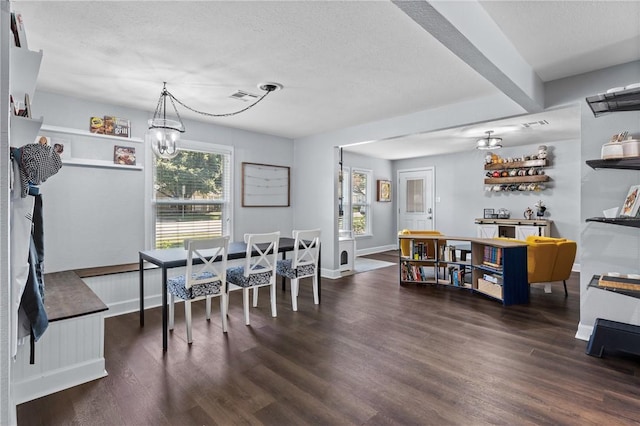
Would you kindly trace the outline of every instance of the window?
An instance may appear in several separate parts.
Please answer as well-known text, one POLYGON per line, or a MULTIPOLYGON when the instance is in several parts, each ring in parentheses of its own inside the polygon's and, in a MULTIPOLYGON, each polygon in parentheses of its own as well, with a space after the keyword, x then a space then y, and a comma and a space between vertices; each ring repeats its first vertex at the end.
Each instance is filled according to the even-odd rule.
POLYGON ((231 152, 214 147, 214 149, 200 150, 182 149, 175 158, 170 160, 156 158, 154 162, 153 179, 154 247, 159 248, 181 247, 185 238, 206 238, 230 234, 231 205, 230 201, 231 187, 231 171, 232 157, 231 152))
POLYGON ((371 235, 371 180, 372 172, 368 170, 363 170, 353 169, 351 176, 351 213, 352 229, 355 236, 371 235))

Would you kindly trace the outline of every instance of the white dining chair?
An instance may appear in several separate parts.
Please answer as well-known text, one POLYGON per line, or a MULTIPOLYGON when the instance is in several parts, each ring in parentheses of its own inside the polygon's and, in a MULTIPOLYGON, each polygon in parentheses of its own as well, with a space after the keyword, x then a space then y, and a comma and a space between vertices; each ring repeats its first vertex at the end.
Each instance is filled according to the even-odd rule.
POLYGON ((318 276, 317 272, 319 256, 321 229, 315 229, 311 230, 294 230, 292 234, 295 241, 294 245, 293 258, 291 259, 277 260, 276 274, 290 279, 290 286, 292 306, 293 311, 298 311, 297 300, 299 289, 299 285, 302 278, 312 277, 314 304, 319 304, 318 287, 318 276))
POLYGON ((210 321, 211 307, 211 298, 220 297, 220 309, 223 332, 227 333, 227 317, 226 313, 227 301, 226 280, 227 258, 229 237, 225 236, 216 238, 196 240, 185 240, 184 245, 188 253, 186 269, 185 274, 174 277, 167 280, 167 291, 170 297, 169 306, 169 329, 173 331, 174 323, 175 299, 178 298, 185 301, 185 318, 188 344, 192 344, 192 325, 191 302, 206 299, 206 319, 210 321))
POLYGON ((268 286, 270 287, 270 296, 272 317, 277 317, 276 298, 276 266, 280 232, 272 232, 274 233, 254 234, 245 234, 244 239, 247 246, 244 266, 239 266, 227 268, 227 282, 229 292, 237 290, 242 290, 243 294, 243 303, 245 324, 250 326, 249 311, 249 291, 252 287, 254 292, 253 302, 253 306, 257 307, 257 300, 258 288, 268 286))

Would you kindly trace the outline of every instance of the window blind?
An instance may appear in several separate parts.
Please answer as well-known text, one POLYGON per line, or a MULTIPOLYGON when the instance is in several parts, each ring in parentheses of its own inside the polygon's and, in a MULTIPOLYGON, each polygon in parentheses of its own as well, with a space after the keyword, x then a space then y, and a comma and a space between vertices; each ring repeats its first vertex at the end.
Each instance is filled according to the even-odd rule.
POLYGON ((154 239, 156 248, 182 247, 184 239, 197 238, 208 238, 229 234, 231 178, 231 156, 229 152, 203 151, 182 149, 174 159, 154 159, 154 196, 153 203, 155 220, 154 239))

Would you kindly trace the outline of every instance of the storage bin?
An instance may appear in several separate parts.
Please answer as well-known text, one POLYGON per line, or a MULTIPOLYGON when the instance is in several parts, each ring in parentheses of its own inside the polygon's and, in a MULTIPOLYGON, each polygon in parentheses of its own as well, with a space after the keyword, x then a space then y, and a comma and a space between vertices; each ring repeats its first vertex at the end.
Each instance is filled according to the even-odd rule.
POLYGON ((482 292, 489 295, 499 299, 503 299, 502 285, 492 283, 482 278, 478 278, 478 291, 482 292))

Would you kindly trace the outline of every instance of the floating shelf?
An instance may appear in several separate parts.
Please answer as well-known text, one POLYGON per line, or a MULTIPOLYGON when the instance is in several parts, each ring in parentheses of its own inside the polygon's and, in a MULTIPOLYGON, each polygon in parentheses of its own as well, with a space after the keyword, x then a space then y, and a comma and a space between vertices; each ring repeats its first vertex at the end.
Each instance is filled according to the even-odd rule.
POLYGON ((515 169, 520 168, 541 167, 545 167, 549 165, 546 159, 537 159, 535 160, 530 160, 518 162, 513 162, 490 164, 485 164, 484 169, 487 170, 492 170, 515 169))
POLYGON ((109 168, 118 169, 139 170, 143 170, 143 165, 126 165, 116 164, 113 162, 100 160, 82 159, 69 158, 67 159, 63 158, 62 161, 63 165, 76 166, 86 167, 109 168))
POLYGON ((549 181, 549 176, 545 175, 534 175, 532 176, 519 176, 509 177, 489 178, 485 178, 484 181, 485 184, 501 184, 524 183, 545 182, 549 181))
POLYGON ((587 217, 586 222, 597 222, 625 226, 631 227, 640 228, 640 218, 631 217, 627 218, 623 217, 614 218, 596 217, 588 218, 587 217))
POLYGON ((634 88, 610 93, 600 94, 585 98, 595 117, 596 117, 609 112, 632 111, 640 111, 640 88, 634 88))
POLYGON ((135 137, 131 137, 129 138, 109 135, 105 135, 94 133, 88 131, 70 128, 61 127, 48 125, 42 125, 41 130, 47 132, 81 136, 110 140, 111 141, 140 143, 144 143, 143 139, 135 137))
POLYGON ((604 168, 621 169, 636 170, 640 170, 640 158, 636 157, 632 158, 611 159, 603 160, 587 160, 585 163, 594 169, 604 168))

